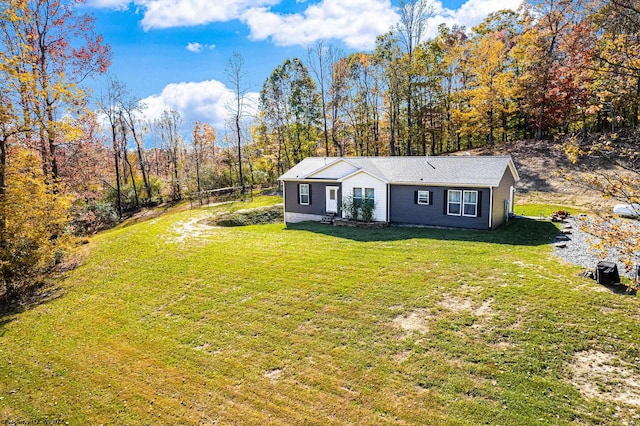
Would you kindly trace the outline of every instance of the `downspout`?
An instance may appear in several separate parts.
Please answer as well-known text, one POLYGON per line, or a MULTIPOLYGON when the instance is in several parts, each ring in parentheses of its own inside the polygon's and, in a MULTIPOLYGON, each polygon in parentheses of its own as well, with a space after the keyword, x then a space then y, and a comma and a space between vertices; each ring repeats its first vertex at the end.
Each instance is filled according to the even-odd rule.
POLYGON ((514 214, 514 202, 515 194, 516 190, 514 186, 511 186, 510 189, 510 213, 513 214, 514 214))
POLYGON ((390 219, 390 183, 387 183, 387 191, 386 210, 386 222, 389 223, 390 219))
POLYGON ((489 230, 492 230, 493 208, 493 187, 490 187, 490 196, 489 215, 489 230))

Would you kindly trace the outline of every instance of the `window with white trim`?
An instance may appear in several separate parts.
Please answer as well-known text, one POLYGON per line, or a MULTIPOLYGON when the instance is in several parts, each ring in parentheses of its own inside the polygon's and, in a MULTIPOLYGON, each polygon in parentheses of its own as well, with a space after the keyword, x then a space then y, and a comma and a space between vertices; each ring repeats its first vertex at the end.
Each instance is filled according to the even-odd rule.
POLYGON ((417 204, 428 205, 430 204, 429 195, 429 191, 424 191, 421 190, 417 191, 417 204))
POLYGON ((463 200, 462 215, 469 217, 477 217, 478 201, 478 191, 463 191, 463 200))
POLYGON ((448 190, 448 199, 447 214, 452 215, 461 216, 461 211, 462 191, 458 190, 448 190))
POLYGON ((375 197, 374 192, 374 188, 365 188, 364 190, 365 200, 370 200, 368 201, 373 202, 375 197))
POLYGON ((447 214, 450 215, 470 217, 478 217, 478 191, 466 190, 449 190, 447 200, 447 214))
POLYGON ((363 198, 363 193, 362 188, 353 187, 353 199, 361 201, 363 198))
POLYGON ((375 203, 375 193, 374 188, 369 188, 353 187, 353 198, 354 204, 358 205, 362 205, 362 203, 371 203, 371 204, 375 203))
POLYGON ((310 203, 310 199, 309 184, 299 184, 299 204, 302 205, 309 205, 310 203))

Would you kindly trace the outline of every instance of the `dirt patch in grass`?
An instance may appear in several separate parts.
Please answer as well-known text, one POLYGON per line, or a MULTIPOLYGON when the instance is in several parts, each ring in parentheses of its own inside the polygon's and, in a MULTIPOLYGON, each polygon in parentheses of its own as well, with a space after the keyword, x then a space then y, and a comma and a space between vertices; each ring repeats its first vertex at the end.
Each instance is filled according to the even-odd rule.
POLYGON ((210 234, 216 227, 204 222, 203 216, 199 216, 186 221, 176 223, 172 230, 176 235, 168 239, 170 242, 179 243, 183 243, 188 239, 196 239, 210 234))
POLYGON ((296 332, 302 334, 309 335, 313 335, 317 333, 318 329, 314 324, 312 320, 309 320, 302 323, 296 328, 296 332))
POLYGON ((445 298, 439 302, 439 305, 451 311, 456 312, 470 311, 473 305, 473 301, 469 298, 465 298, 457 296, 449 295, 445 295, 445 298))
POLYGON ((398 363, 401 363, 405 361, 410 358, 411 353, 412 352, 408 350, 393 354, 392 357, 393 360, 398 363))
POLYGON ((622 361, 614 355, 591 350, 576 353, 573 361, 569 366, 573 376, 571 382, 585 397, 598 399, 632 406, 640 407, 640 373, 629 364, 622 361))
POLYGON ((439 302, 439 305, 453 312, 460 312, 467 311, 480 318, 492 315, 492 310, 491 306, 494 299, 488 299, 477 305, 471 298, 452 295, 445 295, 442 301, 439 302))
POLYGON ((264 377, 269 379, 273 382, 277 381, 281 376, 282 374, 282 370, 280 369, 271 369, 273 370, 269 370, 264 373, 264 377))
POLYGON ((478 307, 473 310, 473 312, 476 316, 483 317, 492 315, 493 312, 492 307, 493 299, 489 298, 481 303, 478 307))
POLYGON ((197 351, 208 351, 211 346, 208 342, 206 342, 201 345, 194 347, 193 349, 197 351))
POLYGON ((461 290, 467 293, 478 293, 483 290, 483 287, 481 286, 464 284, 460 286, 460 290, 461 290))
POLYGON ((502 340, 497 342, 492 345, 495 350, 501 351, 505 350, 510 349, 514 346, 512 343, 507 341, 502 340))
POLYGON ((393 319, 393 323, 396 327, 406 331, 414 331, 422 333, 426 333, 428 330, 428 321, 431 316, 429 312, 425 309, 417 309, 412 312, 399 315, 393 319))

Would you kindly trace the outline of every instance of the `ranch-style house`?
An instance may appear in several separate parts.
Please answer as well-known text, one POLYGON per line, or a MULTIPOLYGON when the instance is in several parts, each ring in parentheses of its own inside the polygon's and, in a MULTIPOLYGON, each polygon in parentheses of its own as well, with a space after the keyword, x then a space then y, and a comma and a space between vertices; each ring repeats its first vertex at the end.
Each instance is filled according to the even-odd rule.
POLYGON ((283 184, 285 222, 320 221, 328 215, 349 219, 351 210, 343 207, 352 203, 368 203, 373 210, 370 214, 372 221, 388 223, 493 230, 505 222, 513 211, 515 185, 520 177, 510 156, 461 156, 413 157, 308 157, 279 177, 283 184))

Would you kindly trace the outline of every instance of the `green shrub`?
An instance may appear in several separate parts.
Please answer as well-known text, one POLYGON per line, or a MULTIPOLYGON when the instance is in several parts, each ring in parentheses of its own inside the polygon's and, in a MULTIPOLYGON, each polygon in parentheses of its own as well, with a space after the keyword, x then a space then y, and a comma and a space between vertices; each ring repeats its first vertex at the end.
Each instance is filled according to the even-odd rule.
POLYGON ((348 195, 343 198, 342 204, 342 208, 347 214, 348 218, 355 220, 357 220, 359 216, 359 211, 360 209, 357 201, 350 195, 348 195))
POLYGON ((375 210, 375 204, 374 200, 368 199, 355 199, 350 194, 344 197, 342 204, 342 208, 347 214, 350 219, 355 220, 360 220, 366 222, 371 222, 373 218, 373 214, 375 210))
POLYGON ((282 206, 271 206, 266 208, 261 208, 224 214, 218 216, 208 223, 215 226, 223 226, 227 227, 253 225, 260 224, 283 222, 283 210, 282 206))
POLYGON ((375 204, 374 200, 366 199, 361 202, 360 210, 361 212, 361 219, 365 222, 371 222, 373 218, 373 214, 375 210, 375 204))

